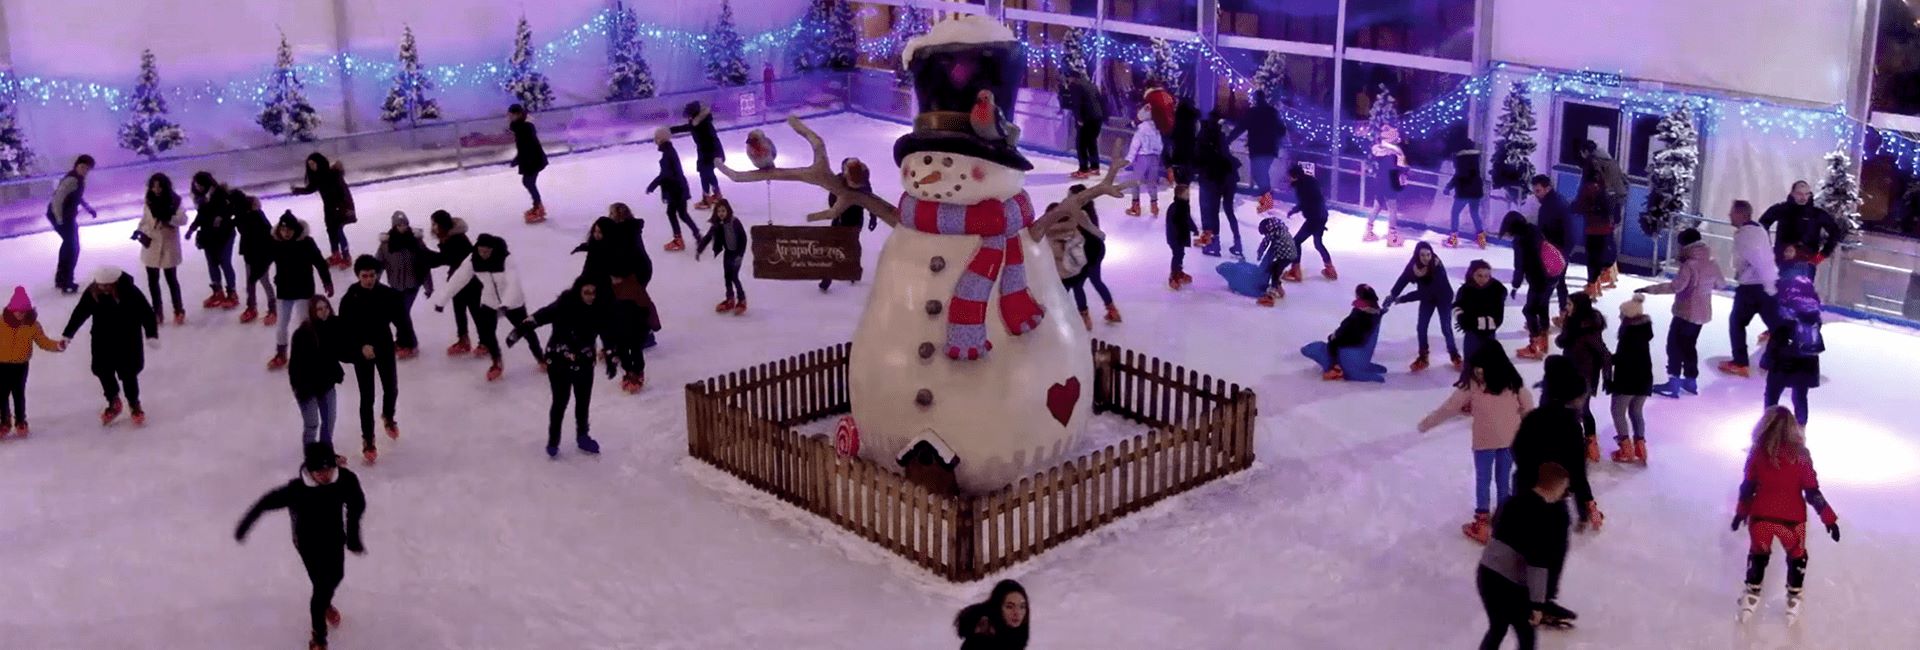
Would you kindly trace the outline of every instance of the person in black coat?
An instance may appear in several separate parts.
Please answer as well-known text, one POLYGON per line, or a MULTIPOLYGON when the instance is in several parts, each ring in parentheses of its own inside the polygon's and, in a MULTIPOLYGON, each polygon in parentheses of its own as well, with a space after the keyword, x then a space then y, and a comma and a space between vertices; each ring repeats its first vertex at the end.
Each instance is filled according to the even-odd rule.
POLYGON ((1583 401, 1589 399, 1589 389, 1572 360, 1555 354, 1546 360, 1543 380, 1539 383, 1540 393, 1539 406, 1524 417, 1513 446, 1515 475, 1513 489, 1517 491, 1533 487, 1540 465, 1550 462, 1559 463, 1568 470, 1572 480, 1571 487, 1583 526, 1591 525, 1598 529, 1601 519, 1587 475, 1587 451, 1585 427, 1578 413, 1583 401))
POLYGON ((1496 335, 1504 320, 1508 290, 1506 286, 1495 279, 1490 264, 1477 258, 1470 263, 1464 280, 1453 298, 1453 312, 1455 325, 1462 333, 1462 348, 1467 359, 1473 359, 1481 347, 1490 344, 1497 345, 1496 335))
POLYGON ((1169 288, 1177 290, 1191 283, 1193 278, 1184 272, 1183 266, 1186 248, 1191 246, 1198 229, 1193 220, 1190 199, 1190 185, 1186 183, 1175 184, 1173 199, 1166 213, 1165 229, 1166 241, 1171 253, 1171 269, 1169 279, 1169 288))
MULTIPOLYGON (((472 253, 473 245, 467 234, 468 227, 464 220, 453 217, 445 210, 437 210, 430 215, 430 232, 439 244, 439 249, 432 257, 432 266, 446 268, 445 278, 449 280, 472 253)), ((456 341, 447 348, 448 356, 463 355, 475 352, 470 339, 468 325, 469 316, 478 320, 481 296, 480 283, 476 280, 461 286, 443 286, 441 290, 454 292, 452 302, 456 331, 456 341)))
POLYGON ((269 363, 269 370, 285 367, 289 327, 297 326, 296 317, 303 318, 307 311, 307 300, 317 295, 314 279, 317 274, 327 297, 331 297, 334 291, 327 259, 322 257, 318 247, 309 236, 306 224, 287 210, 280 218, 275 227, 271 255, 274 272, 274 283, 278 290, 280 309, 288 317, 278 323, 276 334, 276 353, 269 363))
POLYGON ((1812 204, 1812 189, 1806 181, 1796 181, 1792 186, 1787 200, 1769 207, 1758 220, 1762 226, 1771 230, 1774 236, 1776 258, 1791 244, 1799 252, 1794 258, 1783 262, 1810 262, 1814 268, 1833 255, 1845 238, 1845 231, 1830 213, 1812 204))
POLYGON ((208 265, 211 295, 203 304, 203 308, 232 308, 238 305, 236 275, 232 262, 238 212, 230 197, 231 190, 218 183, 210 172, 200 171, 193 176, 190 185, 190 194, 196 210, 195 216, 185 232, 185 238, 195 241, 196 246, 202 250, 208 265))
POLYGON ((302 466, 298 477, 266 493, 247 512, 234 532, 235 541, 243 543, 252 526, 265 512, 288 509, 294 544, 312 584, 310 603, 312 650, 326 650, 328 627, 339 625, 340 615, 330 602, 344 575, 344 550, 361 556, 366 552, 361 533, 361 521, 367 508, 365 496, 355 473, 338 466, 338 459, 330 445, 315 443, 306 447, 302 466))
POLYGON ((384 266, 372 256, 362 255, 355 262, 356 282, 348 287, 340 303, 340 312, 350 353, 347 357, 354 367, 359 394, 359 410, 364 456, 369 464, 377 459, 373 423, 373 395, 376 372, 381 390, 381 422, 386 433, 391 439, 399 436, 396 418, 397 390, 395 331, 406 321, 403 296, 399 291, 378 281, 384 266))
MULTIPOLYGON (((343 166, 337 162, 331 162, 322 154, 315 152, 306 159, 305 185, 292 187, 291 192, 296 195, 319 193, 323 206, 323 220, 329 240, 329 254, 326 260, 332 265, 344 268, 350 263, 351 254, 344 227, 357 221, 350 189, 344 178, 343 166)), ((281 294, 287 293, 283 287, 281 294)))
POLYGON ((132 276, 115 267, 107 266, 94 271, 91 284, 78 301, 62 334, 63 347, 75 336, 81 326, 91 320, 91 370, 100 382, 107 405, 101 416, 103 424, 111 423, 121 412, 121 395, 123 391, 135 425, 144 425, 145 415, 141 405, 138 376, 144 367, 143 335, 147 344, 157 347, 159 342, 157 317, 146 297, 137 287, 132 276))
POLYGON ((646 193, 651 194, 658 190, 665 207, 673 238, 665 247, 668 252, 685 250, 680 223, 685 222, 696 242, 701 239, 701 231, 691 218, 687 208, 691 191, 678 155, 671 141, 669 129, 659 129, 655 135, 655 142, 661 154, 658 174, 647 186, 646 193))
MULTIPOLYGON (((877 218, 868 215, 865 209, 855 204, 838 214, 832 221, 830 227, 835 227, 851 229, 857 236, 858 230, 864 222, 870 231, 877 227, 877 218)), ((859 191, 871 191, 870 174, 862 162, 852 158, 842 160, 841 178, 852 188, 859 191)), ((822 292, 828 291, 832 281, 828 279, 822 279, 818 285, 822 292)), ((837 205, 838 195, 829 194, 828 201, 829 208, 837 205)))
POLYGON ((1031 631, 1030 605, 1028 595, 1021 584, 1012 580, 1001 580, 995 585, 986 601, 968 605, 955 616, 955 628, 957 635, 964 640, 960 650, 1023 650, 1027 647, 1031 631))
POLYGON ((250 323, 257 317, 256 288, 265 288, 267 313, 264 323, 270 326, 276 324, 278 319, 276 289, 268 275, 273 266, 274 228, 261 208, 259 200, 238 190, 231 190, 228 195, 239 239, 239 250, 244 266, 248 287, 246 306, 240 317, 241 323, 250 323))
POLYGON ((1499 650, 1509 627, 1515 632, 1521 650, 1535 649, 1535 625, 1545 621, 1560 608, 1552 603, 1551 578, 1563 566, 1570 546, 1570 522, 1564 502, 1570 482, 1567 469, 1556 463, 1547 463, 1538 468, 1539 479, 1528 489, 1517 489, 1513 496, 1498 507, 1492 519, 1492 535, 1476 569, 1476 586, 1490 625, 1479 646, 1481 650, 1499 650))
MULTIPOLYGON (((302 445, 320 442, 332 450, 332 436, 337 410, 337 386, 345 379, 340 364, 349 355, 350 337, 342 328, 340 319, 334 318, 330 302, 323 297, 308 301, 306 316, 301 325, 293 331, 288 369, 289 382, 302 416, 303 426, 302 445)), ((357 355, 359 350, 355 349, 350 352, 357 355)))
POLYGON ((1612 354, 1604 340, 1607 324, 1606 319, 1594 307, 1591 296, 1583 293, 1573 296, 1573 306, 1556 341, 1564 357, 1570 360, 1588 390, 1589 399, 1582 402, 1579 408, 1589 450, 1589 459, 1597 460, 1597 424, 1591 410, 1591 402, 1597 397, 1602 384, 1601 380, 1612 361, 1612 354))
MULTIPOLYGON (((1544 174, 1534 176, 1529 183, 1539 204, 1537 227, 1544 240, 1563 252, 1572 250, 1576 240, 1571 231, 1571 209, 1566 199, 1554 189, 1550 178, 1544 174)), ((1560 314, 1570 307, 1565 277, 1558 278, 1553 288, 1560 314)))
POLYGON ((1173 119, 1173 126, 1163 149, 1167 167, 1171 172, 1175 183, 1192 183, 1195 177, 1194 169, 1197 144, 1197 133, 1201 120, 1201 113, 1191 97, 1182 97, 1174 110, 1173 119))
MULTIPOLYGON (((1330 280, 1338 277, 1329 252, 1323 240, 1329 218, 1329 212, 1324 194, 1316 179, 1297 163, 1289 166, 1288 171, 1289 182, 1296 195, 1296 203, 1287 215, 1302 214, 1303 220, 1300 228, 1294 235, 1296 250, 1300 249, 1310 237, 1323 262, 1322 276, 1330 280)), ((1300 262, 1296 263, 1284 278, 1290 281, 1298 282, 1303 280, 1300 262)))
MULTIPOLYGON (((1403 272, 1389 291, 1388 305, 1410 302, 1419 303, 1417 326, 1419 338, 1419 354, 1411 368, 1416 373, 1428 367, 1430 350, 1429 329, 1432 318, 1437 314, 1444 316, 1451 313, 1454 293, 1443 264, 1429 243, 1420 241, 1403 272), (1412 284, 1413 292, 1402 295, 1402 291, 1412 284)), ((1451 329, 1443 322, 1441 329, 1451 363, 1457 370, 1463 363, 1451 329)))
POLYGON ((683 115, 687 120, 687 124, 671 127, 670 131, 675 134, 691 133, 696 149, 696 169, 700 177, 702 193, 702 199, 694 208, 703 210, 711 208, 723 198, 716 173, 717 162, 725 157, 725 152, 713 121, 711 107, 696 101, 687 104, 683 109, 683 115))
POLYGON ((1481 170, 1481 152, 1473 140, 1467 139, 1454 155, 1454 174, 1443 189, 1454 196, 1451 212, 1451 233, 1446 242, 1447 247, 1457 247, 1459 243, 1459 220, 1462 207, 1467 208, 1475 228, 1476 242, 1480 248, 1486 248, 1485 233, 1481 213, 1486 186, 1481 170))
POLYGON ((1611 396, 1611 410, 1616 442, 1619 447, 1613 455, 1615 462, 1646 462, 1644 407, 1653 390, 1653 365, 1650 348, 1655 335, 1652 320, 1644 314, 1644 294, 1636 294, 1620 307, 1621 320, 1616 348, 1602 386, 1611 396))
POLYGON ((1526 326, 1530 339, 1529 345, 1517 353, 1518 358, 1539 359, 1545 357, 1549 325, 1548 302, 1557 283, 1564 281, 1564 261, 1558 273, 1553 273, 1548 266, 1543 247, 1544 241, 1541 231, 1517 212, 1509 212, 1503 220, 1502 231, 1512 242, 1515 269, 1512 281, 1512 289, 1517 295, 1524 284, 1528 289, 1522 313, 1526 320, 1526 326))
POLYGON ((509 129, 513 136, 516 154, 510 165, 518 170, 533 206, 523 215, 528 223, 534 223, 545 219, 546 213, 537 182, 538 176, 548 165, 548 158, 538 137, 536 127, 528 119, 528 112, 522 104, 514 103, 508 109, 509 129))
POLYGON ((1251 181, 1254 191, 1260 198, 1258 212, 1264 212, 1273 208, 1271 170, 1279 156, 1280 146, 1287 132, 1279 111, 1272 103, 1267 90, 1255 90, 1251 96, 1252 104, 1234 131, 1226 136, 1226 141, 1230 143, 1244 133, 1247 139, 1251 181))
POLYGON ((1379 325, 1384 309, 1375 290, 1367 284, 1360 284, 1355 287, 1355 298, 1350 312, 1327 338, 1327 355, 1331 365, 1323 375, 1323 379, 1330 381, 1343 379, 1345 375, 1341 364, 1339 351, 1343 348, 1351 348, 1365 345, 1368 339, 1373 336, 1379 325))
POLYGON ((710 246, 715 256, 721 258, 723 267, 723 280, 726 290, 726 299, 716 307, 716 312, 730 312, 735 315, 744 314, 747 308, 747 299, 740 275, 749 243, 746 230, 735 214, 729 201, 721 199, 714 204, 710 228, 706 235, 700 238, 696 246, 694 259, 698 260, 703 250, 710 246))
POLYGON ((1098 142, 1107 117, 1103 101, 1091 79, 1085 74, 1071 73, 1062 90, 1060 98, 1063 108, 1072 115, 1075 127, 1075 148, 1078 170, 1070 176, 1076 179, 1091 178, 1097 174, 1100 166, 1098 142))
MULTIPOLYGON (((590 402, 599 342, 608 339, 613 326, 605 306, 600 299, 598 286, 593 279, 583 276, 576 279, 569 290, 516 326, 506 339, 505 344, 512 347, 524 336, 531 336, 540 325, 552 326, 544 354, 552 396, 546 452, 551 457, 557 456, 561 427, 570 396, 575 404, 576 446, 586 454, 599 454, 600 446, 589 434, 590 402)), ((618 368, 618 360, 610 355, 606 367, 607 376, 612 379, 618 368)))
POLYGON ((1224 212, 1233 236, 1233 244, 1228 252, 1237 258, 1243 255, 1241 235, 1234 209, 1234 200, 1239 177, 1239 162, 1228 148, 1229 144, 1225 136, 1224 117, 1216 108, 1200 126, 1192 163, 1198 181, 1203 245, 1203 255, 1220 256, 1220 247, 1215 240, 1219 232, 1220 216, 1224 212))
MULTIPOLYGON (((645 363, 643 350, 649 343, 653 330, 652 301, 638 281, 637 260, 645 259, 644 251, 635 256, 635 244, 620 222, 610 217, 601 217, 591 227, 588 239, 573 251, 587 255, 579 278, 593 282, 611 327, 606 333, 606 344, 611 354, 617 354, 626 373, 621 387, 628 392, 637 392, 644 384, 645 363)), ((616 213, 627 210, 625 205, 615 204, 610 211, 616 213)), ((636 226, 640 223, 628 214, 628 223, 636 226)))
MULTIPOLYGON (((1096 232, 1083 226, 1079 229, 1082 236, 1084 257, 1086 261, 1076 281, 1069 280, 1067 284, 1083 319, 1089 330, 1092 322, 1088 310, 1086 287, 1091 284, 1105 306, 1104 320, 1108 323, 1122 323, 1122 317, 1114 302, 1112 294, 1102 277, 1102 265, 1107 252, 1104 232, 1096 232)), ((1083 205, 1082 211, 1095 229, 1099 228, 1099 219, 1094 202, 1090 200, 1083 205)), ((1069 196, 1085 190, 1086 186, 1077 184, 1070 187, 1069 196)))

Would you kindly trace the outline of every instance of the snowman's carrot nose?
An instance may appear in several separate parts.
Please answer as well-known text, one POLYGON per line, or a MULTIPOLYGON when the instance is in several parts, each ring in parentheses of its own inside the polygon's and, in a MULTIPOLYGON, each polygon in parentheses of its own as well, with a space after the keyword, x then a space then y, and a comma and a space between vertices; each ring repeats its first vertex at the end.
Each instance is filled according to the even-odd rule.
POLYGON ((918 180, 919 184, 925 185, 937 183, 942 179, 942 173, 936 170, 918 180))

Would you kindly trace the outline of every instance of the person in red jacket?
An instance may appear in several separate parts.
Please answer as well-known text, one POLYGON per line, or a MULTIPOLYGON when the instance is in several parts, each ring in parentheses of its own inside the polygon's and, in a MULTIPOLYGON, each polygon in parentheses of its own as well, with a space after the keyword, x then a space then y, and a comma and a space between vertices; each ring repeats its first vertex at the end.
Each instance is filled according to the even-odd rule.
POLYGON ((1756 429, 1754 445, 1749 455, 1731 528, 1737 531, 1743 523, 1747 525, 1751 542, 1747 564, 1746 589, 1740 600, 1740 618, 1744 620, 1759 604, 1761 588, 1774 540, 1779 540, 1787 558, 1787 614, 1790 621, 1796 617, 1801 600, 1808 555, 1806 548, 1807 505, 1817 511, 1830 537, 1837 543, 1840 539, 1837 516, 1822 494, 1801 427, 1790 409, 1780 406, 1768 407, 1756 429))

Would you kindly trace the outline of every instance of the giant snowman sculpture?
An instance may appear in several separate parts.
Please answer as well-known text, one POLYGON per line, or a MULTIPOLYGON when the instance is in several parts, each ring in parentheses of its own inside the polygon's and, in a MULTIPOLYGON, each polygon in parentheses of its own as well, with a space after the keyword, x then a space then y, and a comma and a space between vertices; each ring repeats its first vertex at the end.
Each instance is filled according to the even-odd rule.
MULTIPOLYGON (((1090 417, 1093 386, 1091 344, 1041 234, 1055 221, 1075 218, 1086 201, 1100 195, 1120 196, 1111 176, 1041 216, 1023 189, 1031 165, 1018 150, 1012 108, 1026 70, 1018 42, 1006 26, 985 17, 963 16, 941 22, 906 45, 904 58, 914 78, 919 110, 912 132, 895 142, 894 156, 905 192, 896 206, 831 174, 822 140, 797 120, 788 121, 814 147, 811 167, 743 172, 723 170, 734 181, 797 180, 822 186, 837 196, 839 209, 858 204, 894 227, 880 255, 871 293, 852 343, 849 379, 853 414, 862 434, 860 455, 888 467, 924 442, 953 465, 959 487, 973 493, 995 490, 1054 464, 1071 451, 1090 417)), ((809 216, 811 220, 831 219, 836 208, 809 216)))

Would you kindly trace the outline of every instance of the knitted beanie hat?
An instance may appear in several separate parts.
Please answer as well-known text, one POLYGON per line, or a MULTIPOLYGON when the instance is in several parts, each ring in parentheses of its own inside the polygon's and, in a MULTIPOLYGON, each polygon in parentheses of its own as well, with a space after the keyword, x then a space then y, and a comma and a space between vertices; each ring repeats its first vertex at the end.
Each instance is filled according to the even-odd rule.
POLYGON ((104 265, 96 269, 91 276, 92 282, 96 284, 115 284, 124 273, 120 268, 110 265, 104 265))
POLYGON ((1644 294, 1635 294, 1631 299, 1622 304, 1620 310, 1620 314, 1623 319, 1627 319, 1638 318, 1644 315, 1644 306, 1645 298, 1644 294))
POLYGON ((33 308, 30 298, 23 286, 16 286, 9 301, 6 305, 5 311, 24 312, 32 310, 33 308))

